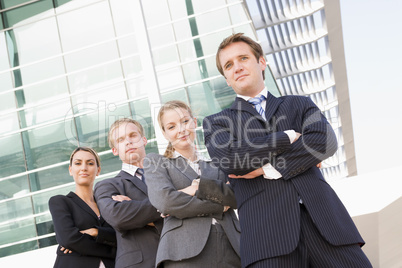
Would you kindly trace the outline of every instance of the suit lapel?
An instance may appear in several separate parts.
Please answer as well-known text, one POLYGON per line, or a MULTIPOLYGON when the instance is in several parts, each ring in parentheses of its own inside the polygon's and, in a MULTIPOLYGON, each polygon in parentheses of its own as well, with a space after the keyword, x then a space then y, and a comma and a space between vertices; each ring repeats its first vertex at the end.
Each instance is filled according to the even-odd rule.
POLYGON ((199 163, 201 171, 202 177, 207 178, 218 178, 218 169, 212 168, 210 168, 210 162, 204 161, 199 161, 199 163))
POLYGON ((170 160, 173 164, 173 166, 179 170, 182 173, 191 181, 192 181, 198 177, 198 175, 193 169, 187 162, 183 157, 178 157, 170 160))
MULTIPOLYGON (((128 181, 133 184, 139 189, 146 194, 147 194, 147 187, 145 183, 140 179, 131 175, 124 171, 121 171, 119 175, 121 175, 122 179, 128 181)), ((146 174, 143 175, 146 176, 146 174)))
POLYGON ((77 195, 73 192, 70 192, 67 196, 71 198, 74 203, 76 204, 88 213, 97 219, 98 219, 98 217, 94 211, 77 195))
POLYGON ((282 99, 277 98, 270 93, 268 91, 268 95, 266 100, 266 104, 265 111, 267 122, 269 122, 272 117, 275 113, 279 106, 282 101, 282 99))
POLYGON ((269 122, 275 113, 279 106, 282 101, 281 99, 277 98, 270 93, 268 92, 265 109, 266 121, 262 118, 262 117, 251 104, 244 100, 244 99, 237 97, 236 98, 231 107, 231 109, 235 110, 244 111, 249 113, 256 117, 259 120, 263 122, 269 122))

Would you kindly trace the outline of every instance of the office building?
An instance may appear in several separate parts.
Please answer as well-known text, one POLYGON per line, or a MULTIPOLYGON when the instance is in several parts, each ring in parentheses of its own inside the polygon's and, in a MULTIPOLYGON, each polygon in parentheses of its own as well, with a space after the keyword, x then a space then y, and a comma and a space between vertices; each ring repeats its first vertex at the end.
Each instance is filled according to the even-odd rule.
POLYGON ((310 96, 328 118, 336 132, 339 142, 339 149, 336 155, 323 163, 322 171, 328 179, 356 174, 354 148, 338 1, 300 0, 246 0, 155 0, 149 1, 128 0, 0 0, 0 149, 0 257, 46 247, 56 243, 51 218, 48 209, 48 199, 55 194, 66 194, 75 187, 68 173, 68 158, 76 146, 91 146, 101 154, 102 172, 98 179, 114 176, 120 168, 120 162, 112 153, 107 143, 107 132, 111 123, 122 117, 131 117, 143 123, 148 141, 147 152, 158 152, 166 145, 155 120, 155 114, 162 103, 174 99, 183 100, 190 104, 198 117, 197 146, 205 152, 201 122, 205 116, 228 107, 236 96, 215 67, 215 53, 220 42, 231 33, 241 32, 261 42, 269 63, 266 72, 266 85, 275 96, 293 94, 310 96))

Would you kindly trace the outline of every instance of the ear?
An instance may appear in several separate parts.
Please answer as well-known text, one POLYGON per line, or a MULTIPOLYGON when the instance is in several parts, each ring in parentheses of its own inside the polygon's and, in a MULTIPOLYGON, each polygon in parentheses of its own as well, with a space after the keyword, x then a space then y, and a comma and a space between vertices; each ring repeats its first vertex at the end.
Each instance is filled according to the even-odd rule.
POLYGON ((265 70, 266 68, 267 67, 265 58, 262 56, 261 56, 259 60, 259 63, 261 67, 261 70, 265 70))
POLYGON ((118 152, 116 148, 114 147, 113 146, 112 151, 113 155, 118 156, 118 152))
POLYGON ((101 171, 101 167, 98 167, 97 170, 96 176, 100 176, 99 175, 101 171))
POLYGON ((148 142, 146 137, 144 135, 142 138, 144 144, 144 148, 147 144, 147 142, 148 142))
POLYGON ((74 176, 72 174, 71 167, 69 164, 69 172, 70 176, 74 176))

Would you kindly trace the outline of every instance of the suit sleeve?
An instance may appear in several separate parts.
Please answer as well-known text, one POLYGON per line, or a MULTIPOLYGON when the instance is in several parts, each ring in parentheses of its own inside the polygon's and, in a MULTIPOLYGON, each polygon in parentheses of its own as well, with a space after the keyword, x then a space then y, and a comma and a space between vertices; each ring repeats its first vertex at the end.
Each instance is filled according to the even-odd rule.
POLYGON ((273 166, 282 176, 284 180, 294 177, 310 168, 315 166, 319 163, 331 156, 337 151, 338 146, 336 136, 331 126, 318 107, 314 104, 310 98, 298 98, 299 101, 304 103, 296 105, 304 108, 299 112, 302 114, 301 133, 302 134, 298 140, 291 145, 291 149, 278 156, 273 166))
POLYGON ((69 249, 76 253, 83 255, 100 257, 115 258, 116 250, 114 247, 104 244, 96 242, 94 238, 89 235, 80 233, 80 229, 76 226, 69 207, 66 200, 66 197, 62 196, 55 196, 50 198, 49 203, 49 207, 53 222, 57 241, 59 245, 69 249))
POLYGON ((234 193, 230 185, 223 181, 205 178, 201 177, 198 190, 196 193, 197 198, 214 202, 225 206, 229 206, 234 209, 236 209, 237 205, 234 193))
POLYGON ((110 226, 96 226, 94 227, 98 229, 98 235, 96 238, 96 242, 99 243, 105 244, 111 246, 117 247, 116 234, 114 229, 110 226))
POLYGON ((214 214, 223 214, 223 205, 218 204, 207 200, 203 200, 199 199, 195 196, 191 196, 178 191, 174 186, 170 178, 169 171, 169 163, 163 160, 162 156, 155 154, 148 154, 144 161, 144 170, 147 175, 147 180, 148 192, 151 203, 160 211, 171 216, 181 219, 200 216, 206 216, 214 214))
POLYGON ((160 215, 150 202, 148 198, 141 200, 134 200, 119 202, 112 199, 112 195, 126 195, 125 193, 121 193, 109 179, 107 180, 101 181, 96 184, 94 192, 96 201, 104 219, 116 230, 120 232, 144 227, 149 223, 153 222, 160 219, 160 215))
MULTIPOLYGON (((207 117, 204 119, 203 124, 205 142, 208 152, 215 164, 218 164, 221 169, 226 173, 240 175, 246 174, 266 164, 271 162, 273 157, 290 149, 290 141, 288 135, 283 132, 276 132, 258 137, 254 138, 240 137, 243 130, 237 129, 244 126, 240 124, 238 126, 234 121, 242 118, 233 118, 226 114, 220 114, 207 117)), ((262 129, 249 129, 246 131, 255 131, 262 132, 262 129)), ((235 116, 241 116, 239 113, 235 116)))

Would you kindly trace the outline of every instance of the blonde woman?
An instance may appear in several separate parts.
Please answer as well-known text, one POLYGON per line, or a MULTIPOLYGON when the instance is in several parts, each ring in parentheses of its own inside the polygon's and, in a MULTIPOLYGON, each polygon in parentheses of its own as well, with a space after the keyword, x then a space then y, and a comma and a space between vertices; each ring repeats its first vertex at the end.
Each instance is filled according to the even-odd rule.
POLYGON ((98 207, 94 199, 93 188, 95 178, 101 171, 99 155, 92 149, 87 147, 78 147, 73 152, 70 158, 69 173, 74 179, 76 187, 74 192, 65 195, 58 195, 54 196, 49 199, 49 207, 52 217, 57 241, 59 245, 57 249, 57 257, 54 266, 56 268, 72 267, 83 268, 113 268, 116 251, 116 238, 114 229, 101 217, 98 207))
POLYGON ((147 176, 148 195, 151 202, 162 214, 166 216, 157 253, 156 266, 171 267, 240 267, 239 249, 240 239, 240 232, 238 219, 233 210, 236 206, 235 198, 230 186, 226 184, 227 178, 222 172, 209 161, 201 157, 198 153, 194 142, 195 136, 196 121, 190 108, 184 103, 180 101, 171 101, 162 106, 157 117, 160 127, 169 144, 164 156, 152 153, 147 155, 144 161, 144 169, 147 176))

